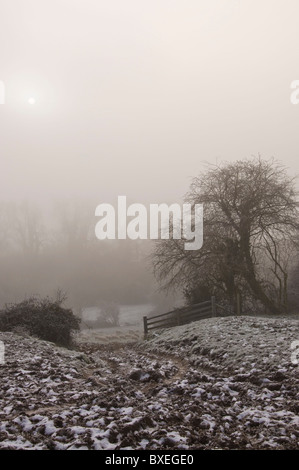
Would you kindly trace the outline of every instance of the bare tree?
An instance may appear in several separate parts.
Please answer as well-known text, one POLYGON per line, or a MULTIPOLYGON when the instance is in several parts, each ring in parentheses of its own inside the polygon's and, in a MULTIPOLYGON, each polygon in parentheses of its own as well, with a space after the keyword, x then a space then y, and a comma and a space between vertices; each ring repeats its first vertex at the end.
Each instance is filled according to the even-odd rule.
POLYGON ((8 250, 11 246, 12 228, 11 217, 11 205, 12 204, 1 201, 0 204, 0 224, 1 228, 0 235, 0 254, 8 253, 7 252, 8 250))
POLYGON ((204 204, 204 243, 202 249, 194 252, 184 251, 183 240, 158 240, 154 255, 154 270, 164 288, 180 287, 187 293, 193 292, 203 286, 210 291, 222 292, 233 305, 238 291, 251 296, 263 304, 266 309, 274 313, 287 310, 287 288, 290 253, 295 249, 294 242, 298 228, 298 213, 294 180, 287 176, 286 169, 274 160, 264 160, 259 157, 213 167, 193 180, 186 200, 193 204, 200 203, 204 204))
POLYGON ((13 228, 12 230, 14 239, 16 243, 22 250, 25 255, 35 256, 39 253, 42 246, 45 241, 45 231, 42 222, 42 217, 39 208, 26 202, 22 204, 12 206, 11 215, 13 228))
POLYGON ((84 203, 75 202, 61 201, 60 203, 55 205, 55 214, 58 224, 58 231, 70 251, 75 251, 84 248, 91 237, 93 225, 93 219, 94 217, 93 210, 84 203))
POLYGON ((101 303, 100 301, 100 306, 101 314, 106 323, 111 325, 114 326, 119 326, 119 319, 120 309, 118 304, 114 302, 110 302, 102 301, 101 303))

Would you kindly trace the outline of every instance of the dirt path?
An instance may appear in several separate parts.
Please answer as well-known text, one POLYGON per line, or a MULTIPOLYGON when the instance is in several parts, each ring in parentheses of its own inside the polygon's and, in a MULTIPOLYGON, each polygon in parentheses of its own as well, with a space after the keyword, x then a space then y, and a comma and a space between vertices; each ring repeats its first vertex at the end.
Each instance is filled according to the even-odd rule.
MULTIPOLYGON (((136 389, 146 397, 152 396, 155 392, 157 388, 169 387, 170 388, 178 381, 182 380, 188 370, 189 366, 188 362, 180 359, 172 355, 167 355, 160 353, 146 353, 138 351, 135 347, 135 343, 130 344, 112 343, 107 345, 95 343, 85 343, 80 345, 79 350, 84 354, 85 360, 79 374, 80 379, 92 387, 94 391, 100 391, 105 397, 111 388, 111 381, 122 384, 122 391, 124 383, 128 396, 136 391, 136 389)), ((31 410, 26 410, 25 415, 30 418, 36 415, 54 415, 63 413, 69 409, 69 403, 53 404, 52 405, 38 407, 31 410)))
POLYGON ((6 343, 7 361, 0 369, 0 449, 211 449, 295 449, 299 446, 297 385, 296 370, 280 363, 277 370, 251 368, 244 370, 220 367, 220 360, 225 357, 197 353, 199 365, 189 362, 190 354, 174 345, 172 352, 146 348, 144 344, 82 344, 79 351, 68 351, 38 340, 7 334, 0 338, 6 343))
MULTIPOLYGON (((146 392, 157 386, 157 382, 160 385, 169 386, 175 382, 182 379, 189 369, 188 361, 182 360, 171 354, 153 353, 142 352, 135 348, 135 343, 130 344, 112 343, 108 345, 98 344, 97 343, 91 344, 86 343, 80 346, 80 350, 94 361, 94 368, 87 368, 82 371, 83 375, 86 379, 91 379, 98 370, 97 361, 99 357, 107 363, 115 375, 118 375, 125 379, 129 378, 131 381, 138 382, 140 390, 146 392)), ((107 385, 102 381, 94 381, 104 386, 107 385)))

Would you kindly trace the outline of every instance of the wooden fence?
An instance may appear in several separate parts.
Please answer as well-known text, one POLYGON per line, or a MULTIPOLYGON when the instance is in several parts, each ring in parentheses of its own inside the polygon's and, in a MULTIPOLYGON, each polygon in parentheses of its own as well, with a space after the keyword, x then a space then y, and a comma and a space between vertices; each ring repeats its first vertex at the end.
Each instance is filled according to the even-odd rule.
POLYGON ((150 331, 159 328, 167 328, 185 324, 202 319, 210 318, 218 316, 227 316, 235 314, 232 311, 225 308, 220 305, 216 304, 215 297, 213 297, 208 301, 203 302, 186 307, 181 308, 165 313, 149 317, 145 316, 143 317, 144 325, 144 334, 146 338, 150 331))

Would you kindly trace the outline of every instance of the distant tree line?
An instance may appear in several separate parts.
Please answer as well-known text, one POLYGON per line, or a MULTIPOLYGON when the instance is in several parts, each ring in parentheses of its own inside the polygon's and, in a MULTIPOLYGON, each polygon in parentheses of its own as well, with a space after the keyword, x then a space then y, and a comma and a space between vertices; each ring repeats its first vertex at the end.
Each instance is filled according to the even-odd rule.
POLYGON ((150 301, 156 289, 155 281, 147 260, 150 249, 147 241, 116 240, 100 241, 95 238, 94 231, 95 224, 94 207, 87 204, 63 201, 52 205, 45 214, 38 205, 30 203, 21 203, 2 201, 0 207, 0 309, 5 303, 18 302, 35 295, 52 296, 59 288, 67 293, 68 304, 78 312, 85 307, 98 305, 104 302, 115 302, 119 304, 136 304, 150 301))

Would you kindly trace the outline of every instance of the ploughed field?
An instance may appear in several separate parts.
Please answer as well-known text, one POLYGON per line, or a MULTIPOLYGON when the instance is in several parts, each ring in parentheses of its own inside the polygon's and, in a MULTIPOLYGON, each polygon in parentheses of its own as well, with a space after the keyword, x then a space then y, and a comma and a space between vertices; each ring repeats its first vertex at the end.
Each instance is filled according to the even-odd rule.
POLYGON ((157 332, 148 341, 91 343, 84 338, 76 350, 70 351, 39 340, 10 333, 0 333, 0 340, 5 344, 5 364, 0 365, 0 449, 298 449, 299 438, 298 397, 299 371, 296 362, 296 350, 291 351, 291 345, 299 339, 298 319, 245 317, 226 317, 209 319, 157 332))

